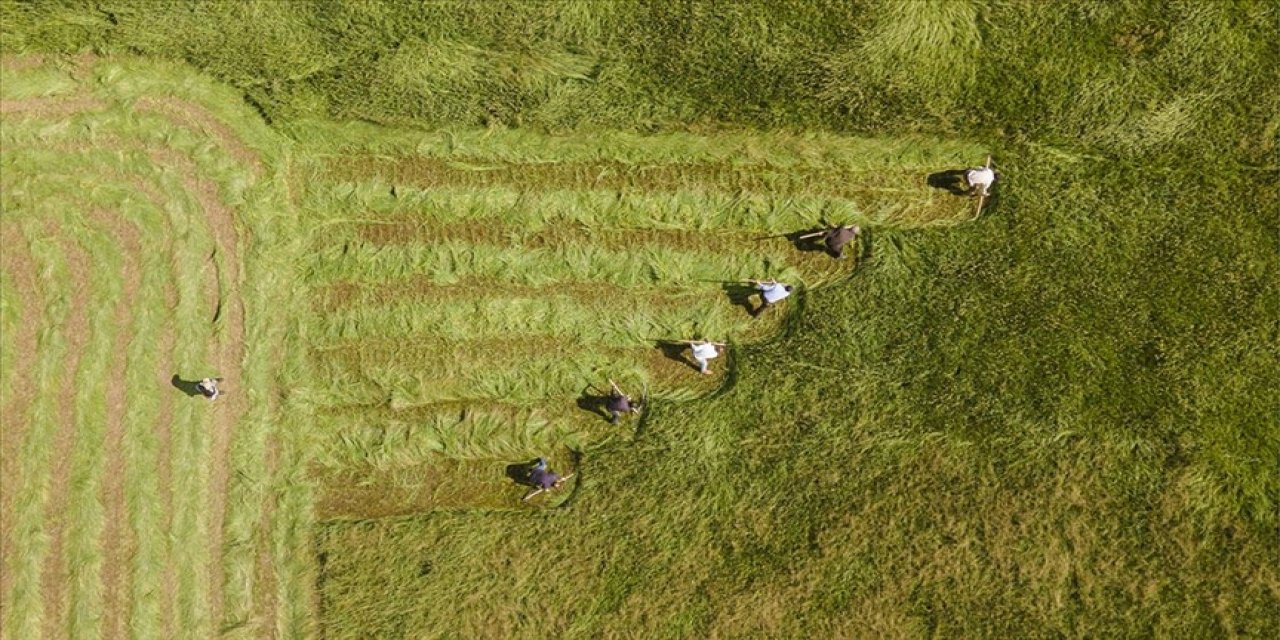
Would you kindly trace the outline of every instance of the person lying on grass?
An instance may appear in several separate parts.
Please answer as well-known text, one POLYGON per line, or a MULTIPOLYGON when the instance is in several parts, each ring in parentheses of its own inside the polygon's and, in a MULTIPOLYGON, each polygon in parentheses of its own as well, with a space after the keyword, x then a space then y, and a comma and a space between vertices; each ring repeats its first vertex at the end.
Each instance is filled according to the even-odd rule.
POLYGON ((709 369, 709 361, 719 356, 717 346, 724 347, 724 343, 716 343, 703 340, 695 340, 693 341, 687 341, 691 348, 694 359, 697 363, 701 374, 708 375, 712 373, 709 369))
POLYGON ((762 303, 760 307, 752 312, 752 316, 757 316, 769 307, 786 298, 792 293, 793 289, 791 285, 780 284, 775 278, 768 281, 749 280, 760 292, 762 303))
POLYGON ((617 424, 621 415, 625 413, 639 413, 643 408, 638 404, 633 404, 632 400, 629 395, 624 394, 617 384, 611 378, 609 382, 611 389, 609 396, 606 398, 605 407, 611 416, 610 420, 611 424, 617 424))

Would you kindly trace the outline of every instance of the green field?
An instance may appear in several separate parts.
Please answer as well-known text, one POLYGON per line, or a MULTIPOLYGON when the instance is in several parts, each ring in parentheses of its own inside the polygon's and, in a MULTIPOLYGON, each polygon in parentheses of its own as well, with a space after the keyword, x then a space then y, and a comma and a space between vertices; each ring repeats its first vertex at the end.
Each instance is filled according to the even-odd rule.
POLYGON ((968 0, 707 3, 570 0, 542 3, 0 2, 0 635, 6 638, 814 637, 1273 636, 1280 634, 1280 289, 1280 161, 1280 5, 1270 2, 972 2, 968 0), (991 154, 1003 178, 986 206, 929 185, 930 173, 980 164, 991 154), (540 455, 576 477, 566 489, 524 503, 507 467, 540 455), (777 236, 854 222, 868 232, 841 262, 777 236), (610 378, 651 401, 644 414, 610 426, 595 403, 610 378), (799 294, 754 319, 740 281, 761 276, 798 284, 799 294), (676 341, 699 336, 731 343, 702 377, 676 341), (214 403, 192 395, 190 381, 221 375, 229 393, 214 403))

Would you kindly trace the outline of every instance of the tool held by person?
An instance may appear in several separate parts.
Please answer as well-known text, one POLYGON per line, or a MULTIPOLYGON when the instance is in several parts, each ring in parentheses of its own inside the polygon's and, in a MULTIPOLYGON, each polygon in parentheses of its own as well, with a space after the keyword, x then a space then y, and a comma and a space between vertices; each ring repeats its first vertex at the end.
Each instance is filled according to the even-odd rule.
POLYGON ((799 239, 805 240, 819 237, 823 237, 823 241, 831 255, 837 259, 843 259, 845 245, 854 240, 862 231, 857 224, 851 225, 842 225, 800 236, 799 239))

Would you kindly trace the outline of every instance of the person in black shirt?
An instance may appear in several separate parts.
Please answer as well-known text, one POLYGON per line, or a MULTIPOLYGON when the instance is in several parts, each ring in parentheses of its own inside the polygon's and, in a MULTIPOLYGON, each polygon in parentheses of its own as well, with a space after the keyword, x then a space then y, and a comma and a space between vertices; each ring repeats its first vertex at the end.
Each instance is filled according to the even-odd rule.
POLYGON ((625 413, 637 413, 641 411, 642 407, 637 404, 633 404, 632 400, 629 395, 624 394, 617 384, 610 378, 611 391, 605 402, 605 407, 611 416, 610 421, 613 424, 617 424, 621 415, 625 413))
POLYGON ((837 259, 842 259, 845 245, 854 240, 860 232, 860 227, 857 225, 842 225, 829 230, 825 234, 823 238, 828 250, 831 255, 837 259))

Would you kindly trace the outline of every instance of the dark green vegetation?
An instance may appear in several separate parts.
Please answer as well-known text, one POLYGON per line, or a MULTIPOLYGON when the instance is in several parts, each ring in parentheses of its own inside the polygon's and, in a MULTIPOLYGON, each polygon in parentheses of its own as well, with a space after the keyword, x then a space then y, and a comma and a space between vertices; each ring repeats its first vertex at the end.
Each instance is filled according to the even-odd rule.
MULTIPOLYGON (((401 518, 320 524, 315 531, 319 625, 329 637, 557 635, 588 637, 947 635, 1275 635, 1280 632, 1280 472, 1277 258, 1278 17, 1274 2, 981 2, 685 3, 439 3, 421 7, 260 2, 188 5, 104 1, 78 5, 1 3, 4 52, 96 50, 184 59, 236 88, 297 146, 300 219, 311 249, 302 263, 311 300, 296 309, 298 328, 312 346, 295 397, 318 415, 312 454, 320 464, 405 468, 450 449, 481 450, 496 440, 437 428, 414 413, 432 387, 393 369, 392 346, 359 345, 353 360, 327 354, 368 325, 399 340, 418 333, 413 293, 399 299, 343 282, 405 282, 396 265, 432 265, 419 293, 436 294, 431 277, 506 260, 497 237, 535 245, 550 259, 512 271, 514 289, 583 280, 635 286, 645 272, 614 271, 631 255, 590 234, 555 235, 547 221, 654 220, 653 212, 680 211, 678 190, 701 183, 741 188, 743 177, 711 169, 662 170, 598 130, 731 135, 738 128, 833 131, 887 140, 919 133, 993 150, 1006 180, 979 221, 926 230, 876 216, 873 251, 850 278, 799 299, 776 340, 738 350, 730 386, 711 400, 657 402, 636 439, 586 439, 579 485, 563 508, 536 511, 442 510, 401 518), (323 410, 362 387, 330 387, 334 371, 353 362, 377 364, 377 404, 348 422, 323 410), (622 207, 574 194, 591 177, 585 168, 615 170, 602 189, 630 192, 622 207), (400 253, 346 265, 325 247, 352 239, 400 253), (334 434, 323 427, 377 422, 388 414, 401 425, 378 441, 334 434), (424 137, 322 123, 350 119, 454 132, 424 137), (564 146, 498 128, 489 139, 466 126, 521 127, 564 135, 564 146), (436 247, 453 241, 475 260, 428 261, 436 247), (555 248, 574 247, 606 259, 561 260, 555 248), (592 155, 570 142, 598 136, 608 152, 592 155), (359 222, 389 218, 398 231, 363 229, 359 222), (422 162, 444 144, 456 163, 422 162), (348 163, 330 157, 343 148, 371 156, 348 163), (550 167, 511 171, 541 153, 550 167)), ((783 162, 761 183, 826 199, 848 196, 838 181, 819 191, 783 162)), ((459 328, 438 367, 447 376, 471 356, 497 367, 494 354, 466 352, 459 328)), ((542 392, 556 377, 525 378, 503 369, 488 389, 542 392)), ((626 349, 626 330, 593 323, 588 337, 626 349)), ((497 455, 566 440, 498 440, 497 455)), ((636 144, 661 159, 682 157, 658 136, 636 144)), ((713 228, 774 228, 729 217, 713 228)), ((718 266, 731 271, 750 255, 734 249, 718 266)), ((679 235, 674 253, 698 250, 679 235)))

